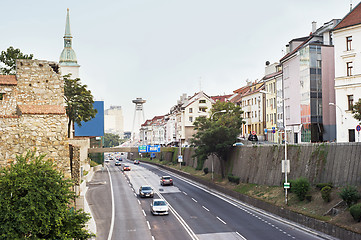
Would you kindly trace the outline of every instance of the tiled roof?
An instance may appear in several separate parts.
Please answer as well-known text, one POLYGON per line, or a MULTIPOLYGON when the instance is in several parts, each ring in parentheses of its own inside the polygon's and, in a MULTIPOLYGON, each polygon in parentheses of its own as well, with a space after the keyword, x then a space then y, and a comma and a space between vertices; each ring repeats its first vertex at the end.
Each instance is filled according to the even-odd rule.
POLYGON ((334 30, 336 30, 356 25, 361 24, 361 2, 349 12, 334 28, 334 30))
POLYGON ((0 75, 0 85, 17 85, 17 83, 16 76, 14 75, 0 75))
POLYGON ((211 100, 212 99, 215 101, 220 100, 218 101, 225 102, 229 100, 227 99, 233 95, 224 95, 220 96, 211 96, 211 100))
POLYGON ((263 77, 263 80, 265 80, 279 75, 282 74, 282 71, 277 72, 273 73, 272 73, 263 77))
POLYGON ((65 107, 57 105, 18 105, 17 107, 21 114, 29 114, 36 115, 34 114, 45 115, 61 115, 66 114, 65 107))

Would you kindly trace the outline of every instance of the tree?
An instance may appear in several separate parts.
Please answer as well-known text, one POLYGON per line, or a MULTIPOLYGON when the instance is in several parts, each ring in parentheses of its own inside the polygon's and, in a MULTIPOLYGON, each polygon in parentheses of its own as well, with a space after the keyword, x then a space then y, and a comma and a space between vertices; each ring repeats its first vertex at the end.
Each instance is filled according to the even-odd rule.
POLYGON ((361 125, 361 97, 353 106, 352 113, 354 114, 353 117, 357 120, 358 120, 361 125))
POLYGON ((73 210, 69 207, 75 197, 75 193, 70 190, 73 185, 70 179, 65 179, 61 173, 56 170, 56 165, 50 160, 44 160, 45 155, 35 156, 35 151, 29 151, 23 156, 16 156, 16 162, 4 168, 0 169, 0 239, 88 239, 94 235, 85 229, 85 223, 90 219, 89 215, 81 210, 73 210))
POLYGON ((82 121, 86 122, 94 118, 98 111, 93 107, 94 100, 90 90, 87 90, 87 85, 82 85, 79 78, 74 79, 70 79, 70 75, 66 75, 62 78, 64 78, 64 96, 66 103, 66 111, 68 118, 68 137, 70 137, 70 131, 72 123, 77 123, 80 127, 82 121))
POLYGON ((120 143, 120 139, 119 135, 110 133, 105 133, 104 136, 104 147, 111 147, 118 146, 120 143))
POLYGON ((0 72, 1 74, 10 75, 15 75, 16 73, 16 59, 31 59, 33 58, 33 54, 28 55, 21 52, 20 49, 14 49, 11 45, 6 51, 2 51, 0 55, 0 62, 4 63, 5 67, 0 68, 0 72))
POLYGON ((213 154, 220 159, 221 171, 222 178, 225 178, 225 168, 229 153, 232 146, 236 141, 238 136, 241 132, 241 127, 243 123, 241 116, 242 111, 240 107, 236 106, 232 103, 228 102, 222 102, 218 101, 213 106, 210 112, 211 118, 200 117, 195 120, 194 124, 196 132, 193 136, 192 143, 195 147, 195 155, 202 166, 199 167, 202 168, 204 162, 207 158, 209 156, 213 154), (223 110, 225 112, 219 112, 223 110))

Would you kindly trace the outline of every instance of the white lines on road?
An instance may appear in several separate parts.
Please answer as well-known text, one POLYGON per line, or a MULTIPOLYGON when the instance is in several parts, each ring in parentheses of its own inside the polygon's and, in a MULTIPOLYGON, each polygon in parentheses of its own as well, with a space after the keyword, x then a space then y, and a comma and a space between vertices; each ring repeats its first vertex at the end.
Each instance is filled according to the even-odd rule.
POLYGON ((151 230, 151 227, 149 221, 147 221, 148 229, 151 230))
POLYGON ((202 206, 205 210, 209 212, 210 210, 204 206, 202 206))
POLYGON ((139 199, 137 200, 139 205, 141 205, 141 203, 139 199))
POLYGON ((146 216, 146 214, 144 210, 142 208, 143 215, 146 216))
POLYGON ((152 240, 155 240, 154 236, 152 236, 152 240))
POLYGON ((197 200, 193 198, 191 199, 195 202, 197 202, 197 200))
POLYGON ((112 206, 112 210, 111 223, 108 236, 108 240, 111 240, 113 232, 115 216, 114 194, 113 188, 111 175, 108 169, 108 165, 106 168, 109 176, 110 186, 111 194, 112 206))
POLYGON ((137 195, 138 194, 134 193, 134 196, 137 197, 137 195))
POLYGON ((227 223, 217 216, 216 218, 224 224, 228 224, 227 223))
POLYGON ((189 195, 185 192, 183 192, 184 195, 189 195))
POLYGON ((238 232, 235 233, 243 239, 244 240, 248 240, 238 232))

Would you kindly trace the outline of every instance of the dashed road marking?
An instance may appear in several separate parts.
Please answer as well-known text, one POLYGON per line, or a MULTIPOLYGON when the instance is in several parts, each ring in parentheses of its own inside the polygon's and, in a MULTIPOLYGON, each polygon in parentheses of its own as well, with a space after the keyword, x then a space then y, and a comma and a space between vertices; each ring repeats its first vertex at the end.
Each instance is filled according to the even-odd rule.
POLYGON ((149 221, 147 221, 148 228, 150 231, 151 227, 149 221))
POLYGON ((222 219, 217 216, 216 218, 224 224, 226 224, 226 222, 222 220, 222 219))
POLYGON ((197 202, 197 200, 193 198, 191 199, 195 202, 197 202))
POLYGON ((146 214, 144 210, 142 210, 144 216, 146 216, 146 214))
POLYGON ((205 210, 209 212, 211 210, 208 209, 204 206, 202 206, 205 210))

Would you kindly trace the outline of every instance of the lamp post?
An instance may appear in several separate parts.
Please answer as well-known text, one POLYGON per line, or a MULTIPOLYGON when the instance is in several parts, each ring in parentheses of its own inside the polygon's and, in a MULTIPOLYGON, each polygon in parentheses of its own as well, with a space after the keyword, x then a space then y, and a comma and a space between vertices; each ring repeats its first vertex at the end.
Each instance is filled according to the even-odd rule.
MULTIPOLYGON (((212 114, 210 118, 212 120, 213 120, 213 116, 218 113, 224 113, 228 111, 224 109, 224 110, 217 111, 212 114)), ((214 170, 214 163, 213 165, 214 159, 213 160, 214 156, 212 156, 212 166, 211 164, 212 170, 212 175, 211 177, 213 182, 214 178, 214 174, 213 176, 214 172, 213 174, 214 170)))
MULTIPOLYGON (((269 94, 274 95, 282 100, 283 104, 283 119, 284 133, 285 151, 285 157, 283 167, 284 167, 285 179, 285 183, 288 183, 288 179, 287 178, 289 166, 287 156, 287 137, 286 124, 285 119, 286 121, 285 113, 286 115, 285 99, 275 94, 266 92, 267 91, 261 90, 260 93, 269 94)), ((288 187, 287 189, 284 185, 285 191, 285 204, 288 205, 288 187)))
POLYGON ((340 110, 341 114, 341 124, 343 124, 343 112, 341 108, 337 105, 334 103, 329 103, 330 106, 334 106, 338 108, 340 110))

